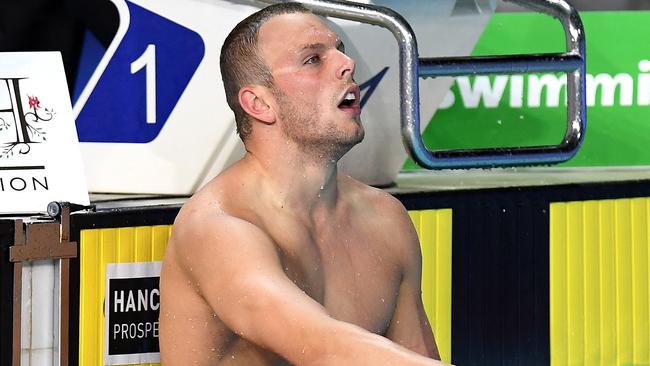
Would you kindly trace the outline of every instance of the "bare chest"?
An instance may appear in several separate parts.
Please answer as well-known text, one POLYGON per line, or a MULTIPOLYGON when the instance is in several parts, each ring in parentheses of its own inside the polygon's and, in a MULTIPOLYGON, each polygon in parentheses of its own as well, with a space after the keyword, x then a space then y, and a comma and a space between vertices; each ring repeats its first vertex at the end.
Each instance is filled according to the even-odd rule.
POLYGON ((401 271, 387 245, 380 236, 363 229, 353 230, 341 228, 317 235, 310 233, 302 233, 279 242, 282 263, 287 276, 308 295, 323 305, 334 318, 355 324, 377 334, 384 334, 392 318, 395 308, 401 277, 401 271))

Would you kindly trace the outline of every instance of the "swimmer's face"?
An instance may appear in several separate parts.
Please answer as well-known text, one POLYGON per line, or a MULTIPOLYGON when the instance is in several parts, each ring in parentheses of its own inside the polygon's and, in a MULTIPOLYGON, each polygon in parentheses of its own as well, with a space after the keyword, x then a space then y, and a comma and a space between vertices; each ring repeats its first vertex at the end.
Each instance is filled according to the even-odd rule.
POLYGON ((277 16, 267 21, 260 29, 258 43, 262 56, 272 73, 274 82, 275 107, 278 111, 278 120, 286 135, 300 143, 336 146, 346 151, 351 147, 363 139, 364 132, 360 121, 359 90, 353 79, 355 64, 353 60, 345 54, 341 40, 320 18, 311 14, 296 13, 277 16))

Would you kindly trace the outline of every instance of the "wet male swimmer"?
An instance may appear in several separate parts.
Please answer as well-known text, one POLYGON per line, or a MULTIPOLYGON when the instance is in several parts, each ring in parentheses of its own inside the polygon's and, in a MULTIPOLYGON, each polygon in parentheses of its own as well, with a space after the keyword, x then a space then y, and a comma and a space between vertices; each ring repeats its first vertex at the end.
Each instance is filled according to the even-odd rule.
POLYGON ((186 203, 176 219, 163 264, 161 282, 160 343, 162 365, 439 365, 438 351, 421 302, 421 255, 417 236, 403 206, 389 194, 356 181, 337 171, 337 161, 365 136, 360 120, 359 89, 353 80, 355 62, 347 56, 337 35, 319 18, 295 3, 284 3, 265 8, 238 24, 226 39, 221 52, 221 68, 228 103, 234 112, 238 130, 246 148, 245 156, 206 185, 186 203))

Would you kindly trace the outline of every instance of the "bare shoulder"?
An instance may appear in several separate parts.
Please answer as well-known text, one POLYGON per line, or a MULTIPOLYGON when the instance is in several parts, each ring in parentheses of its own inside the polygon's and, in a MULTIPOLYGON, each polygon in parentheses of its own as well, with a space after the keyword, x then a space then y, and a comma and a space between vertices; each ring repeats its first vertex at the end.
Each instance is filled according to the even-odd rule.
POLYGON ((400 264, 403 271, 419 270, 421 261, 421 254, 418 236, 410 217, 407 211, 400 201, 389 193, 380 189, 368 186, 349 177, 346 183, 354 207, 357 225, 365 228, 374 235, 376 245, 383 245, 387 256, 395 259, 400 264))
POLYGON ((197 250, 209 251, 210 247, 223 246, 227 242, 226 238, 235 236, 248 235, 259 230, 256 226, 239 216, 231 209, 229 201, 224 195, 204 190, 197 193, 182 207, 174 222, 172 233, 172 243, 178 247, 182 247, 184 251, 193 252, 197 250))
POLYGON ((401 226, 404 225, 409 226, 411 222, 409 218, 408 213, 400 201, 392 195, 384 190, 369 186, 349 177, 345 177, 344 183, 348 193, 355 207, 363 211, 363 215, 370 220, 381 224, 390 223, 401 226))
POLYGON ((400 201, 392 195, 384 190, 372 187, 348 177, 341 183, 346 191, 352 206, 354 207, 355 215, 360 217, 365 222, 369 223, 374 231, 381 233, 389 237, 396 237, 392 242, 396 244, 411 245, 409 242, 418 240, 411 220, 408 213, 400 201))
POLYGON ((214 179, 190 198, 181 209, 174 222, 166 257, 174 258, 181 266, 187 265, 188 259, 194 263, 203 259, 208 259, 211 254, 237 249, 227 247, 234 242, 240 242, 250 236, 255 236, 265 241, 264 234, 258 227, 251 223, 250 217, 246 213, 247 208, 244 203, 250 201, 243 196, 247 190, 232 186, 238 181, 243 181, 240 176, 231 170, 223 173, 214 179))
MULTIPOLYGON (((224 171, 210 181, 193 195, 181 209, 174 223, 174 230, 179 230, 181 234, 187 229, 194 231, 198 229, 218 229, 224 224, 230 224, 234 219, 243 217, 242 212, 246 211, 246 205, 249 200, 248 194, 256 189, 249 183, 257 181, 249 176, 250 172, 239 162, 224 171), (207 223, 211 223, 207 228, 202 227, 207 223)), ((202 232, 206 230, 198 230, 202 232)))

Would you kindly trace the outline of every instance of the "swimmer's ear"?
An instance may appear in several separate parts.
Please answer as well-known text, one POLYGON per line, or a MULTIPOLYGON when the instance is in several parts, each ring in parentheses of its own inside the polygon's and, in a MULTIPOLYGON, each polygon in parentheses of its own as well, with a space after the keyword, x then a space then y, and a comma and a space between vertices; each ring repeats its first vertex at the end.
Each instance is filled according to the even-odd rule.
POLYGON ((268 89, 257 85, 253 85, 251 86, 246 86, 241 88, 238 95, 240 105, 244 111, 252 117, 264 123, 269 124, 275 123, 275 113, 267 101, 270 96, 268 89))

